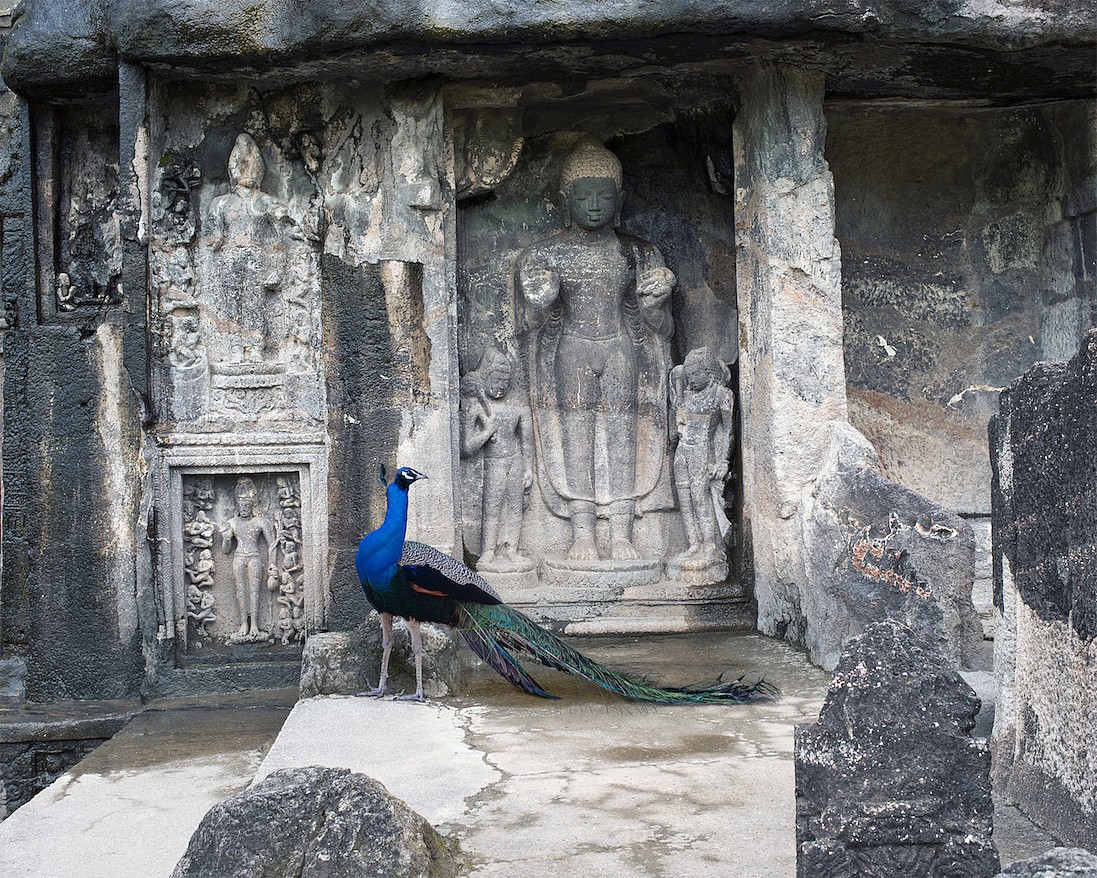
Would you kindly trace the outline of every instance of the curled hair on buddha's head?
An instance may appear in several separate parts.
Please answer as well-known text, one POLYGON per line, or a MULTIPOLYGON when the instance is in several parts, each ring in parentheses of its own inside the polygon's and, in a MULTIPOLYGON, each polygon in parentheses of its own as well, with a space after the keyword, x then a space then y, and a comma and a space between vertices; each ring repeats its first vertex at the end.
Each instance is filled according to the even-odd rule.
POLYGON ((587 135, 580 139, 564 162, 561 170, 560 183, 560 191, 566 195, 575 181, 582 179, 608 178, 614 181, 619 189, 623 186, 623 175, 621 163, 617 156, 591 136, 587 135))

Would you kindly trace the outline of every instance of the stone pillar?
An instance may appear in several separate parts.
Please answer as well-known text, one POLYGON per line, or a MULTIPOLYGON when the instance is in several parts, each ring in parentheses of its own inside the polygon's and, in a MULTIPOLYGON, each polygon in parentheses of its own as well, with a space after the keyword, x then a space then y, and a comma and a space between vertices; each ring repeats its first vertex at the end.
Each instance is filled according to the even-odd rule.
POLYGON ((999 414, 991 421, 992 488, 995 605, 1000 615, 995 642, 995 672, 998 685, 994 729, 995 781, 1005 801, 1019 804, 1023 811, 1055 835, 1092 849, 1097 848, 1097 573, 1097 513, 1092 499, 1097 491, 1097 404, 1097 332, 1094 328, 1083 340, 1081 349, 1068 363, 1038 363, 1001 394, 999 414))
POLYGON ((801 494, 819 473, 829 440, 828 423, 847 421, 841 301, 839 244, 835 238, 833 182, 823 153, 826 129, 822 104, 825 83, 822 74, 766 64, 755 67, 739 81, 740 106, 734 123, 738 299, 740 319, 740 378, 743 418, 744 515, 752 542, 760 631, 803 639, 805 625, 799 593, 804 567, 796 512, 801 494))

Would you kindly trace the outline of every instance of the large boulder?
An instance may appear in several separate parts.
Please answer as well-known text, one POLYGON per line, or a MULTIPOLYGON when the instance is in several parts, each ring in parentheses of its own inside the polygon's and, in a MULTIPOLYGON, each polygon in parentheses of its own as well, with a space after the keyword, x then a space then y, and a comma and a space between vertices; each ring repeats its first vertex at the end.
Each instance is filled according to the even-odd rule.
POLYGON ((989 878, 999 870, 999 860, 992 842, 990 754, 986 740, 970 737, 980 703, 973 692, 934 645, 922 645, 907 627, 893 621, 869 625, 864 634, 850 642, 840 661, 817 724, 797 726, 795 737, 797 878, 859 878, 868 874, 880 878, 989 878))
MULTIPOLYGON (((352 695, 366 690, 377 684, 382 652, 382 637, 378 614, 372 611, 364 622, 352 631, 323 633, 310 636, 304 645, 299 691, 302 698, 324 695, 352 695)), ((424 648, 423 672, 425 696, 435 698, 453 694, 461 689, 462 671, 461 659, 456 638, 444 627, 422 623, 421 631, 424 648)), ((415 692, 415 668, 409 630, 403 620, 395 620, 393 650, 390 658, 388 686, 397 694, 415 692)))
POLYGON ((832 423, 830 441, 821 475, 806 493, 799 509, 807 587, 801 590, 802 638, 813 661, 833 670, 844 645, 871 623, 897 619, 918 633, 926 643, 939 643, 946 657, 957 667, 971 667, 982 640, 982 629, 971 598, 974 575, 974 533, 968 522, 917 493, 890 481, 880 472, 878 456, 867 439, 848 424, 832 423))
POLYGON ((213 807, 203 818, 171 878, 327 878, 449 878, 459 873, 456 850, 422 817, 392 795, 379 782, 348 770, 311 766, 277 771, 248 789, 213 807))

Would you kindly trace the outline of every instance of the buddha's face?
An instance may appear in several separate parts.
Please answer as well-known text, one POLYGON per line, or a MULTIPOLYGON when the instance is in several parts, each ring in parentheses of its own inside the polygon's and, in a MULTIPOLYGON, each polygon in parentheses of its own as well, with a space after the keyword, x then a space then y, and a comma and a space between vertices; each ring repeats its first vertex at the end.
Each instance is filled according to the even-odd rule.
POLYGON ((606 177, 582 178, 574 181, 568 194, 568 206, 572 220, 581 228, 588 230, 602 229, 614 221, 618 203, 618 188, 614 180, 606 177))

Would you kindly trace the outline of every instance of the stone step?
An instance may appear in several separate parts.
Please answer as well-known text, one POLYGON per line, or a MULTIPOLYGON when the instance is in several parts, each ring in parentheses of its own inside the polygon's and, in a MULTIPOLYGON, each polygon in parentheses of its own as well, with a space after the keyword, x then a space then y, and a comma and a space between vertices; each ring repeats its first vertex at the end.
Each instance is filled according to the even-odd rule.
POLYGON ((8 878, 51 878, 62 875, 84 878, 168 878, 203 815, 211 806, 248 785, 297 697, 295 689, 226 697, 158 701, 134 717, 120 731, 0 824, 0 874, 8 878))

